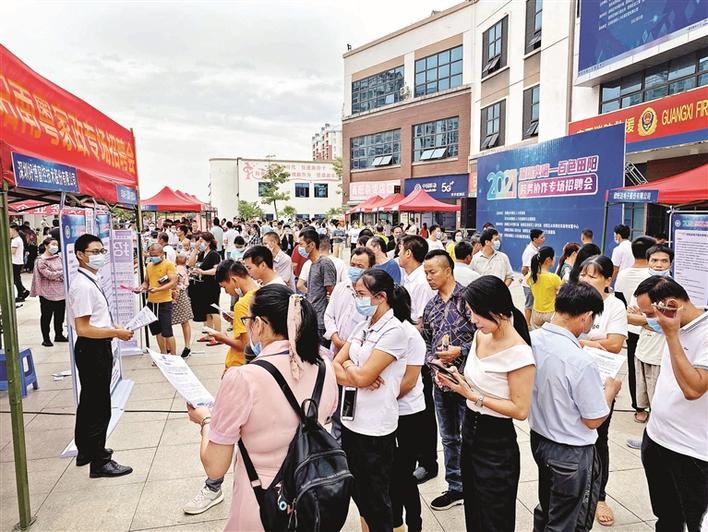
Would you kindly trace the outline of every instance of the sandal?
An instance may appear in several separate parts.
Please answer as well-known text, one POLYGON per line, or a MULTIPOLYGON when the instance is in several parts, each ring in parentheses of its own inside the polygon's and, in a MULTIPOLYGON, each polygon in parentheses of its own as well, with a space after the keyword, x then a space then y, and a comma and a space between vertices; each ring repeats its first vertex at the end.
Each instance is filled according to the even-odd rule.
POLYGON ((605 501, 598 501, 596 511, 596 519, 600 525, 608 527, 613 525, 615 521, 614 514, 612 510, 605 501))
POLYGON ((645 411, 638 411, 634 413, 634 422, 642 424, 647 423, 649 416, 649 412, 645 411), (641 417, 642 413, 644 415, 642 420, 641 417))
POLYGON ((216 340, 217 339, 212 338, 206 345, 208 346, 212 346, 223 345, 223 343, 216 340))
POLYGON ((212 338, 208 335, 204 335, 197 340, 197 342, 208 342, 212 340, 212 338))

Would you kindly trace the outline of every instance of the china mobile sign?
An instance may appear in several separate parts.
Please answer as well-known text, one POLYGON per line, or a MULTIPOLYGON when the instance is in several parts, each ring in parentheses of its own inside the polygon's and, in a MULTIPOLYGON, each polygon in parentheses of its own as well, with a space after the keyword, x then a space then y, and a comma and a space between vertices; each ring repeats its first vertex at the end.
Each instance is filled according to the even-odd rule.
POLYGON ((406 179, 404 183, 404 194, 407 195, 417 189, 423 189, 434 198, 439 199, 467 198, 468 194, 468 186, 469 178, 468 174, 461 174, 459 175, 448 175, 429 177, 414 178, 406 179))
MULTIPOLYGON (((534 228, 542 229, 546 234, 546 242, 559 252, 566 243, 579 240, 579 231, 587 227, 592 228, 600 241, 606 190, 622 187, 624 172, 624 127, 620 125, 552 140, 528 147, 500 152, 481 158, 478 163, 477 226, 481 227, 486 222, 494 223, 502 235, 504 249, 515 267, 520 267, 520 257, 528 241, 529 231, 534 228)), ((609 228, 620 222, 621 209, 614 207, 610 209, 609 228)))

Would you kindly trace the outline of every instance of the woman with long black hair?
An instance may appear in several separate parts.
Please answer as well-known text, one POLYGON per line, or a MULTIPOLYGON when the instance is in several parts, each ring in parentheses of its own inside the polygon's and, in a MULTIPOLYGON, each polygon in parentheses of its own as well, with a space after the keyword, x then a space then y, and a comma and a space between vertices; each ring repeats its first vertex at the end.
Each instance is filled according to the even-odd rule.
POLYGON ((477 328, 469 353, 463 377, 454 367, 450 368, 452 378, 438 371, 437 380, 467 399, 463 428, 462 455, 461 459, 466 529, 470 531, 513 531, 515 527, 515 513, 520 467, 520 457, 513 420, 524 420, 528 417, 535 373, 535 364, 525 317, 514 305, 508 287, 496 276, 484 276, 469 284, 462 295, 471 312, 471 320, 477 328))
POLYGON ((390 275, 381 269, 369 269, 364 272, 354 285, 357 311, 368 318, 356 327, 334 360, 337 382, 344 387, 342 405, 347 405, 347 394, 356 395, 353 399, 354 409, 349 412, 342 411, 342 447, 346 453, 350 470, 355 480, 353 497, 362 518, 371 532, 392 531, 393 521, 390 491, 399 414, 398 396, 406 368, 406 351, 408 343, 408 334, 400 320, 410 318, 410 303, 406 304, 405 289, 394 283, 390 275))

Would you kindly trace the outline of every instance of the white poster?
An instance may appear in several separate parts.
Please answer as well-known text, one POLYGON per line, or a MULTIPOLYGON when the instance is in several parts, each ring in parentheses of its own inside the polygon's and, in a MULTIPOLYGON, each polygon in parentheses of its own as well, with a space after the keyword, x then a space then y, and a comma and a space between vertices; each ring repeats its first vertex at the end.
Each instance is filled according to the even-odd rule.
POLYGON ((672 213, 672 243, 675 255, 673 266, 673 277, 687 292, 693 303, 698 306, 708 306, 708 214, 702 213, 672 213))

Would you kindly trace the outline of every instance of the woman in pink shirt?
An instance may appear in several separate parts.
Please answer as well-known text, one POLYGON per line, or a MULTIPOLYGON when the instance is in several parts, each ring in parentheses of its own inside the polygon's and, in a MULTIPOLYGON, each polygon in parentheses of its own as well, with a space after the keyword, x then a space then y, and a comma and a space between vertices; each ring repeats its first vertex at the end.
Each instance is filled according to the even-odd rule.
MULTIPOLYGON (((201 426, 201 460, 208 478, 222 478, 231 466, 235 445, 242 439, 264 488, 268 487, 281 466, 300 421, 274 379, 264 368, 254 365, 246 365, 227 369, 217 394, 212 412, 203 407, 195 409, 188 405, 190 419, 201 426)), ((269 285, 258 289, 250 308, 250 316, 242 318, 246 325, 252 346, 259 359, 265 359, 279 369, 300 404, 312 395, 318 371, 318 362, 324 361, 326 372, 324 386, 318 410, 319 421, 323 424, 336 409, 338 391, 334 372, 329 360, 320 357, 316 315, 310 303, 300 297, 299 315, 290 290, 282 285, 269 285)), ((233 498, 226 530, 243 531, 264 530, 259 515, 259 507, 242 460, 238 458, 235 463, 233 498)))
POLYGON ((53 346, 50 336, 50 324, 53 320, 54 324, 55 342, 67 342, 63 332, 63 325, 65 313, 65 294, 63 282, 64 278, 63 262, 59 250, 59 245, 56 239, 44 239, 45 251, 36 260, 34 269, 30 296, 39 296, 40 302, 40 323, 43 340, 42 345, 46 347, 53 346))

